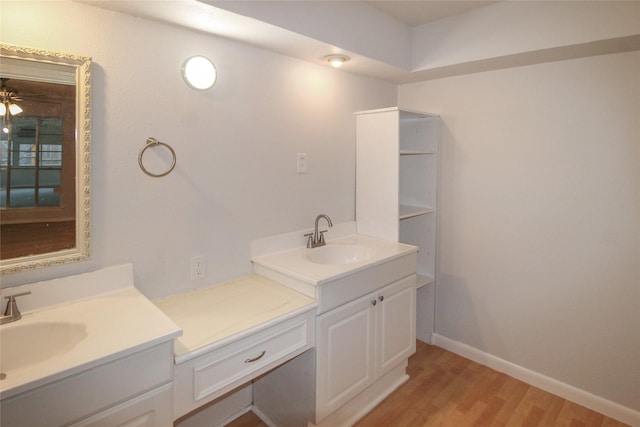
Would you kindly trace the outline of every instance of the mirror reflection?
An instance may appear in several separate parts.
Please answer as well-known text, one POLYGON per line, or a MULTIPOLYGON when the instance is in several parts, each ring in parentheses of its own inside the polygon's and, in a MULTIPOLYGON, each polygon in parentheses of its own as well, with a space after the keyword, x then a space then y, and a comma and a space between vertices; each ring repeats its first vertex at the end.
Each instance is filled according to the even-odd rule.
POLYGON ((89 95, 90 59, 66 54, 40 51, 12 46, 3 45, 0 60, 0 117, 2 128, 0 135, 0 265, 3 273, 81 260, 89 256, 89 125, 90 99, 89 95))

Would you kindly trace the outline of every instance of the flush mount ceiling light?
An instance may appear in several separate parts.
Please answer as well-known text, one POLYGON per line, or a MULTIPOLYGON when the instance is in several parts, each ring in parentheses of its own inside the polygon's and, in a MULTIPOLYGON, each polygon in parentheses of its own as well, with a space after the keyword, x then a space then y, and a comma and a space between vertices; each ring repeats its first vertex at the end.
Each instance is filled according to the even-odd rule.
POLYGON ((193 56, 186 60, 182 67, 182 74, 185 81, 189 86, 197 90, 205 90, 211 88, 217 80, 217 73, 214 64, 207 58, 203 56, 193 56))
POLYGON ((328 55, 324 57, 324 60, 331 64, 334 68, 338 68, 343 64, 350 60, 350 57, 346 56, 347 55, 335 54, 331 54, 333 55, 328 55))

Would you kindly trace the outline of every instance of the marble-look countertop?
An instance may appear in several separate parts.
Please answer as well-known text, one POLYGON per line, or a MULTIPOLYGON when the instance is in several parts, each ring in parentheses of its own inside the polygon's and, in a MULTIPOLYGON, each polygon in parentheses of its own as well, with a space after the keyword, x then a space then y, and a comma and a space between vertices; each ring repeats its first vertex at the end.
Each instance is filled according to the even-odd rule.
POLYGON ((179 364, 263 329, 317 307, 315 300, 268 279, 255 275, 251 275, 209 287, 157 300, 154 303, 183 330, 183 335, 175 339, 175 364, 179 364))

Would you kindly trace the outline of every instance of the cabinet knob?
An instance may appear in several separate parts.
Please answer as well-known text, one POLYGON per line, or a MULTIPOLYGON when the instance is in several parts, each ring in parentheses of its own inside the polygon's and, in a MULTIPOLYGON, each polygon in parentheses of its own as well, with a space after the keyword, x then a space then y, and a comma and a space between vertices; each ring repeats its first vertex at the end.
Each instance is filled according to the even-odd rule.
POLYGON ((371 303, 374 307, 377 303, 377 302, 375 299, 371 301, 371 303))
POLYGON ((379 300, 381 303, 384 299, 384 296, 379 296, 379 300))

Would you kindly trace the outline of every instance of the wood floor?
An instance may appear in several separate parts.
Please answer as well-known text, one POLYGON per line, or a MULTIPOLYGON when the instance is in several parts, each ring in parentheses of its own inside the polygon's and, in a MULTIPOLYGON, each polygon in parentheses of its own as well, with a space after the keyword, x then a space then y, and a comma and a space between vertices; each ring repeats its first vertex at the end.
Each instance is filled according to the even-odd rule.
MULTIPOLYGON (((410 358, 408 372, 411 379, 398 389, 355 425, 355 427, 429 427, 433 426, 454 427, 507 426, 544 427, 551 426, 584 427, 596 426, 609 427, 621 427, 626 425, 583 407, 440 348, 418 341, 416 354, 410 358)), ((258 417, 250 412, 230 423, 227 427, 267 427, 258 417)))

